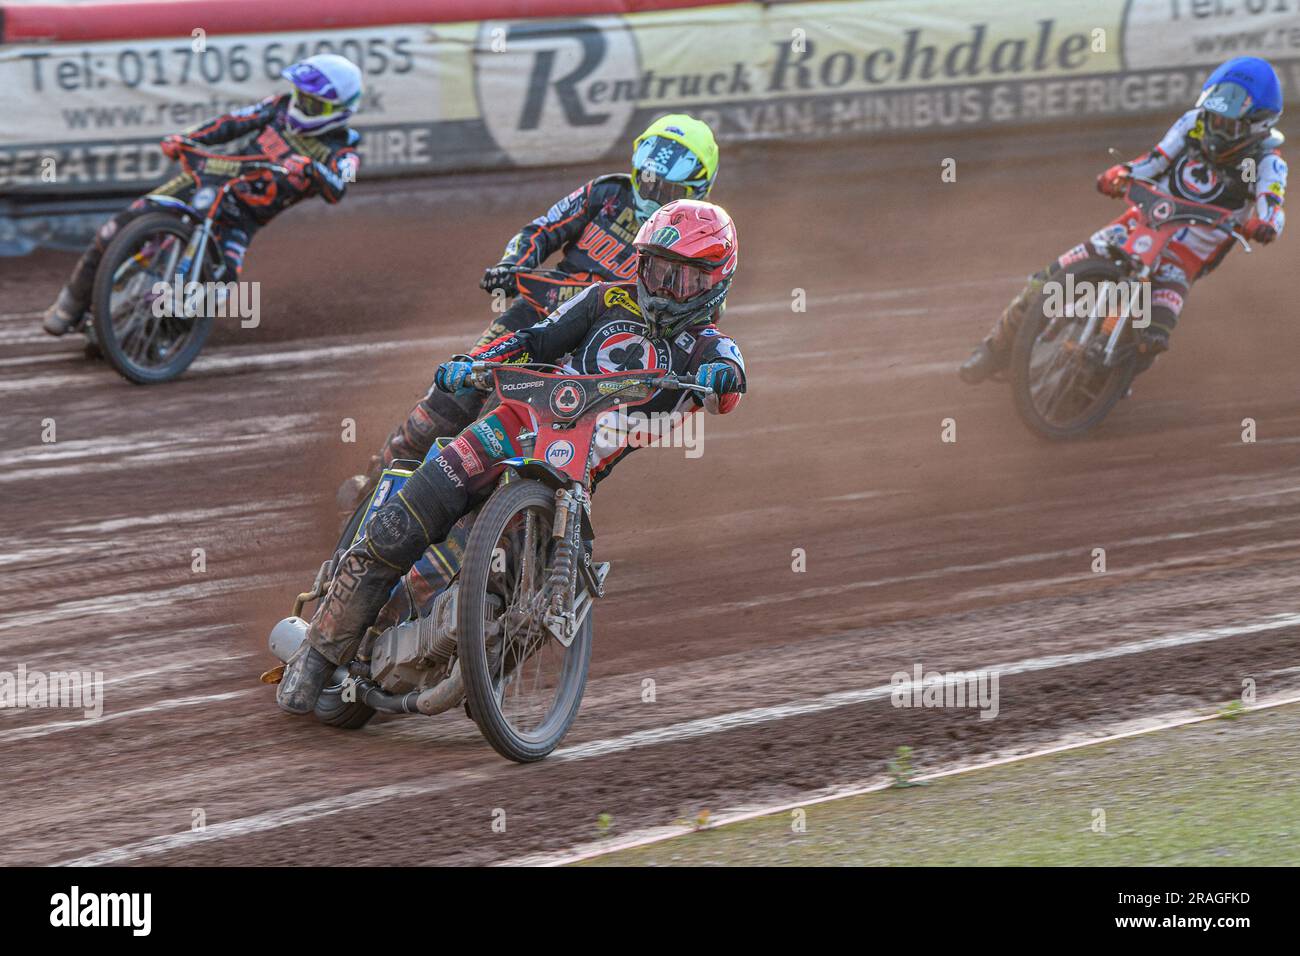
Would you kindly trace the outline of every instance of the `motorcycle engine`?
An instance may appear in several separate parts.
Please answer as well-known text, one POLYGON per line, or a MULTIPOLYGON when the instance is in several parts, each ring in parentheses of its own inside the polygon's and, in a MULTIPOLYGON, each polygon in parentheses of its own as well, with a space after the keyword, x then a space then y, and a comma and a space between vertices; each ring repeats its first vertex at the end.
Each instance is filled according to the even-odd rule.
POLYGON ((437 684, 449 674, 451 660, 457 648, 456 623, 456 602, 457 584, 439 594, 427 616, 393 626, 378 636, 372 648, 370 668, 372 678, 387 692, 398 694, 427 689, 437 684))

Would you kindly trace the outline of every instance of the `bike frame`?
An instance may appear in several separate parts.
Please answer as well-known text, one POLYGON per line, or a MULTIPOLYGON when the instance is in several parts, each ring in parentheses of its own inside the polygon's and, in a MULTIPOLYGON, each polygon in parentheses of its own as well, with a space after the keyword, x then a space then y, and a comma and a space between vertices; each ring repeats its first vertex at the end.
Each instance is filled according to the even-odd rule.
MULTIPOLYGON (((1124 245, 1111 244, 1110 251, 1124 265, 1129 281, 1149 282, 1156 263, 1176 233, 1190 223, 1221 230, 1239 242, 1249 252, 1250 248, 1244 237, 1229 226, 1235 213, 1221 207, 1180 199, 1164 191, 1152 180, 1130 176, 1125 196, 1130 205, 1129 215, 1135 217, 1135 225, 1129 229, 1124 245)), ((1115 364, 1117 346, 1131 318, 1131 297, 1110 329, 1103 352, 1103 364, 1109 368, 1115 364)), ((1078 342, 1080 347, 1087 347, 1102 320, 1103 303, 1109 299, 1109 282, 1099 290, 1078 342)))
POLYGON ((584 375, 574 375, 488 362, 474 362, 470 380, 484 391, 489 381, 502 403, 535 422, 535 432, 520 437, 534 439, 532 454, 506 459, 502 464, 552 487, 556 493, 556 514, 551 535, 561 543, 547 584, 551 599, 542 621, 564 647, 571 643, 596 597, 604 596, 604 573, 593 566, 581 543, 581 530, 591 531, 591 470, 596 461, 595 434, 600 416, 613 409, 635 407, 650 401, 659 389, 687 390, 707 394, 709 390, 679 379, 676 375, 641 370, 584 375), (587 588, 586 601, 579 602, 571 585, 574 563, 587 588))

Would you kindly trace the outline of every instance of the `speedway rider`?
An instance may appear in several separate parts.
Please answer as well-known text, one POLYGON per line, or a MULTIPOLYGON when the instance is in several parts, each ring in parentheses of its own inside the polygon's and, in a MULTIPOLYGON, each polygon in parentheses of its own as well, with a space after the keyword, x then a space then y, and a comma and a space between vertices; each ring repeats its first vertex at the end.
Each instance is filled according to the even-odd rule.
MULTIPOLYGON (((1287 167, 1278 150, 1285 137, 1273 128, 1282 113, 1283 97, 1277 74, 1266 59, 1240 56, 1224 63, 1210 74, 1195 107, 1182 115, 1150 152, 1130 162, 1113 166, 1098 177, 1097 188, 1106 196, 1123 197, 1130 175, 1150 179, 1178 198, 1237 210, 1236 222, 1246 237, 1267 245, 1283 233, 1287 167)), ((1207 226, 1189 224, 1173 236, 1157 264, 1151 283, 1152 303, 1150 326, 1140 332, 1138 371, 1144 370, 1166 349, 1192 283, 1216 267, 1234 244, 1232 238, 1207 226)), ((976 385, 1007 367, 1015 337, 1029 307, 1047 281, 1067 265, 1089 258, 1107 258, 1109 244, 1122 245, 1135 220, 1130 210, 1034 276, 1010 304, 989 333, 959 370, 962 380, 976 385)))
MULTIPOLYGON (((162 153, 175 160, 181 153, 183 137, 208 146, 242 140, 236 152, 257 151, 285 168, 286 174, 265 171, 259 179, 236 185, 226 199, 219 220, 224 269, 217 281, 233 281, 240 274, 246 249, 254 233, 282 211, 309 196, 319 195, 330 204, 340 202, 349 182, 355 181, 360 162, 356 150, 361 135, 347 125, 362 94, 362 72, 346 58, 332 54, 319 54, 288 66, 281 75, 293 85, 292 92, 271 97, 161 140, 162 153)), ((44 330, 57 337, 80 327, 91 304, 96 271, 109 242, 124 225, 153 208, 144 196, 103 224, 75 267, 71 279, 42 317, 44 330)), ((190 201, 198 187, 192 178, 184 172, 152 192, 190 201)))
MULTIPOLYGON (((747 384, 739 347, 716 327, 738 262, 737 232, 727 212, 709 203, 683 198, 662 206, 642 225, 634 241, 636 277, 591 285, 563 304, 546 319, 473 350, 479 361, 553 363, 568 355, 577 374, 592 374, 636 368, 675 373, 711 390, 702 403, 709 412, 726 413, 735 408, 747 384)), ((503 470, 502 460, 526 453, 531 419, 510 405, 501 405, 461 431, 456 440, 425 461, 371 519, 361 542, 345 554, 309 626, 307 638, 288 662, 276 695, 281 708, 296 715, 309 713, 335 667, 351 660, 364 633, 390 598, 394 587, 432 543, 443 539, 458 520, 490 494, 503 470)), ((694 394, 658 389, 639 412, 697 411, 702 402, 694 394)), ((438 367, 434 386, 445 395, 462 388, 471 370, 470 362, 453 360, 438 367)), ((610 449, 592 466, 598 480, 631 448, 625 443, 610 449)))
MULTIPOLYGON (((479 285, 486 291, 516 295, 515 269, 535 269, 556 252, 562 253, 558 270, 580 280, 622 282, 635 279, 637 256, 632 244, 640 227, 662 204, 681 197, 702 200, 708 196, 717 175, 719 150, 709 125, 686 114, 670 114, 655 121, 633 141, 631 174, 606 174, 584 184, 521 229, 507 244, 501 261, 487 269, 479 285)), ((437 437, 457 434, 478 416, 486 397, 476 392, 451 396, 431 388, 370 463, 369 474, 349 479, 339 490, 339 505, 348 512, 374 484, 381 470, 397 459, 422 460, 437 437)), ((562 303, 550 300, 541 311, 521 295, 478 338, 477 347, 534 324, 562 303)))

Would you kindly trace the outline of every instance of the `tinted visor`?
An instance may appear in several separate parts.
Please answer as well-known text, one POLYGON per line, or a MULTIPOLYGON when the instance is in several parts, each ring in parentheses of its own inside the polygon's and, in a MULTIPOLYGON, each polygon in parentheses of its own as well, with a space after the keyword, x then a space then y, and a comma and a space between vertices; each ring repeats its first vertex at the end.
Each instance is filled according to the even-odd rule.
POLYGON ((1206 116, 1207 129, 1213 134, 1229 142, 1243 138, 1248 134, 1250 125, 1246 120, 1230 118, 1221 114, 1207 111, 1206 116))
POLYGON ((1234 82, 1222 82, 1216 84, 1204 93, 1200 101, 1207 131, 1221 139, 1229 142, 1245 137, 1249 132, 1250 122, 1248 118, 1252 103, 1249 93, 1243 86, 1234 82))
POLYGON ((669 298, 680 303, 686 302, 712 288, 711 270, 679 260, 665 258, 651 254, 642 254, 639 261, 639 278, 650 295, 669 298))
POLYGON ((669 181, 649 168, 644 168, 638 171, 634 182, 635 190, 640 198, 663 205, 678 199, 691 198, 694 191, 691 187, 682 183, 669 181))
POLYGON ((336 104, 316 96, 306 93, 299 89, 295 89, 293 93, 294 103, 302 114, 309 117, 321 117, 328 116, 334 112, 336 104))

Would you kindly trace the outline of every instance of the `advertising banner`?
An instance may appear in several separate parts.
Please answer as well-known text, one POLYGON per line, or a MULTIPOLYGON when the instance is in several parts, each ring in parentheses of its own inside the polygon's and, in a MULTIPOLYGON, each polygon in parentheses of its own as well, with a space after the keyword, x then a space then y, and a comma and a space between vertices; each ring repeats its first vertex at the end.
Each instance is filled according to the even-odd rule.
POLYGON ((746 3, 623 14, 346 28, 288 33, 208 35, 201 27, 173 38, 87 42, 19 42, 0 47, 0 80, 7 97, 0 119, 0 196, 60 196, 142 191, 168 175, 158 138, 288 87, 278 75, 287 64, 316 52, 335 52, 352 58, 364 71, 367 91, 355 123, 362 133, 362 177, 605 160, 622 165, 634 132, 664 111, 689 111, 712 123, 722 141, 908 134, 1145 113, 1174 114, 1191 104, 1208 69, 1230 56, 1253 53, 1272 58, 1291 97, 1300 92, 1300 0, 1092 0, 1084 5, 1014 0, 995 5, 969 0, 837 0, 773 5, 746 3))

